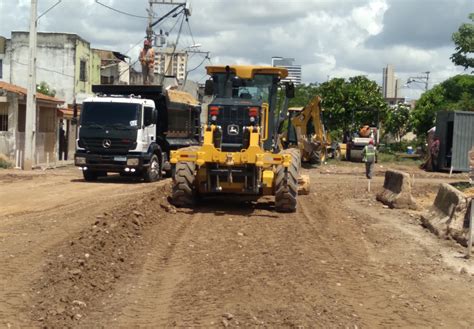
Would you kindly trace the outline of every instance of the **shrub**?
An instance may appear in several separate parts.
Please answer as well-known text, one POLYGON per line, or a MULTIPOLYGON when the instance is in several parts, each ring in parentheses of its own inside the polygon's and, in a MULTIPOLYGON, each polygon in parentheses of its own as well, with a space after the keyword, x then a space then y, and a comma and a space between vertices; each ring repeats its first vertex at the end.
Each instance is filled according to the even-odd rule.
POLYGON ((5 156, 1 154, 0 155, 0 168, 5 169, 12 168, 13 166, 12 162, 5 156))

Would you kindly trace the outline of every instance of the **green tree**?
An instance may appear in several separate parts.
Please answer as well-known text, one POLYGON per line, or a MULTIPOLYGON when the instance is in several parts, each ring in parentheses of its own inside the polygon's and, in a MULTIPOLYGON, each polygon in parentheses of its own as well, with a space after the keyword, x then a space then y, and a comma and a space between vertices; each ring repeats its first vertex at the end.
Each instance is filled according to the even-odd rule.
POLYGON ((400 142, 402 137, 411 129, 410 112, 410 108, 405 105, 400 103, 394 109, 389 109, 386 118, 384 126, 385 132, 389 133, 394 136, 397 141, 400 142))
POLYGON ((329 129, 343 131, 351 131, 358 128, 364 124, 375 125, 380 121, 384 120, 386 116, 388 107, 383 98, 379 87, 375 81, 370 80, 364 76, 357 76, 347 79, 335 78, 318 86, 323 101, 324 115, 325 121, 329 129))
POLYGON ((311 84, 301 84, 295 87, 295 97, 289 101, 289 107, 302 107, 306 105, 313 97, 319 94, 318 84, 314 83, 309 83, 311 84))
MULTIPOLYGON (((455 65, 463 66, 465 70, 469 68, 474 68, 474 58, 471 56, 474 52, 474 24, 470 23, 464 23, 459 27, 458 31, 453 33, 452 38, 456 46, 455 49, 456 51, 450 58, 455 65)), ((474 22, 474 13, 469 14, 469 19, 474 22)))
POLYGON ((45 81, 41 81, 39 85, 37 85, 37 92, 53 97, 56 95, 56 90, 50 88, 50 87, 45 81))
POLYGON ((443 110, 455 110, 474 111, 474 76, 470 75, 458 75, 448 79, 426 92, 422 94, 421 98, 418 100, 414 109, 411 113, 410 118, 415 133, 420 136, 425 136, 427 132, 435 123, 437 112, 443 110))

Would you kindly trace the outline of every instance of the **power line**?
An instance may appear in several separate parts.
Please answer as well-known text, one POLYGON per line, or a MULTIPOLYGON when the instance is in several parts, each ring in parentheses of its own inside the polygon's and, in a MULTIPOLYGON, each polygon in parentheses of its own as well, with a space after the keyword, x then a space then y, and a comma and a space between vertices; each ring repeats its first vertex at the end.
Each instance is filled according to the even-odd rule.
POLYGON ((142 42, 143 42, 144 38, 140 38, 140 40, 130 48, 124 53, 126 55, 137 46, 142 42))
POLYGON ((112 7, 107 5, 103 3, 98 0, 95 0, 96 3, 104 7, 121 14, 137 18, 141 18, 148 19, 148 17, 144 16, 137 15, 125 12, 112 7))
MULTIPOLYGON (((197 82, 203 81, 201 80, 208 76, 207 71, 203 76, 198 79, 197 82)), ((205 59, 207 59, 212 66, 212 64, 211 59, 208 55, 205 59)))
POLYGON ((194 45, 196 44, 194 39, 193 35, 189 22, 189 21, 186 17, 186 20, 188 28, 193 44, 194 45))
MULTIPOLYGON (((72 75, 66 74, 62 72, 57 71, 45 68, 37 66, 36 67, 36 68, 41 70, 45 71, 62 75, 67 77, 74 78, 74 76, 72 75)), ((12 59, 12 61, 24 66, 28 66, 28 64, 20 62, 16 60, 12 59)))
POLYGON ((164 71, 160 81, 160 85, 162 85, 166 74, 170 68, 171 65, 173 61, 173 58, 176 52, 177 45, 178 45, 181 34, 184 21, 186 17, 186 15, 183 15, 180 26, 175 43, 173 49, 172 54, 171 52, 169 63, 167 67, 165 69, 165 73, 164 71))
POLYGON ((199 68, 209 57, 209 53, 206 54, 206 55, 200 63, 192 69, 187 71, 186 70, 184 81, 182 85, 183 90, 186 84, 187 78, 190 72, 191 72, 199 68))

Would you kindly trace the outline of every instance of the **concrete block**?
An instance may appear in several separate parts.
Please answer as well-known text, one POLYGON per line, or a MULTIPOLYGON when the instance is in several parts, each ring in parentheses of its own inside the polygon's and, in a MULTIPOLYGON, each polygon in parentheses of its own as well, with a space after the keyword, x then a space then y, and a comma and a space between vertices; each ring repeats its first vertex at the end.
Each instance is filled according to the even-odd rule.
POLYGON ((378 201, 383 203, 391 208, 396 208, 401 209, 403 208, 416 209, 417 207, 415 199, 411 196, 411 179, 409 174, 407 173, 395 170, 387 170, 385 173, 385 177, 384 184, 382 192, 378 193, 376 197, 378 201))
POLYGON ((423 225, 439 236, 443 238, 451 237, 463 245, 467 245, 469 207, 470 199, 466 197, 463 193, 451 185, 446 183, 441 183, 438 192, 432 206, 421 216, 421 218, 423 225))
POLYGON ((298 195, 305 195, 309 194, 310 190, 310 179, 308 175, 300 175, 298 178, 298 195))

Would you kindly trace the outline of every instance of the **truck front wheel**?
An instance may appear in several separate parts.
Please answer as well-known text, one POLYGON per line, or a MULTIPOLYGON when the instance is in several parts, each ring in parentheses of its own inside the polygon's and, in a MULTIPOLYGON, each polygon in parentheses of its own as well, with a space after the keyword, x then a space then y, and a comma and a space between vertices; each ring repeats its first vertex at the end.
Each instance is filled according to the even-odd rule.
POLYGON ((150 160, 149 165, 145 170, 143 176, 144 180, 147 182, 153 182, 159 180, 161 177, 161 166, 160 161, 157 155, 153 154, 150 160))
POLYGON ((83 176, 85 181, 97 181, 98 177, 99 176, 97 172, 89 170, 84 170, 83 172, 83 176))

